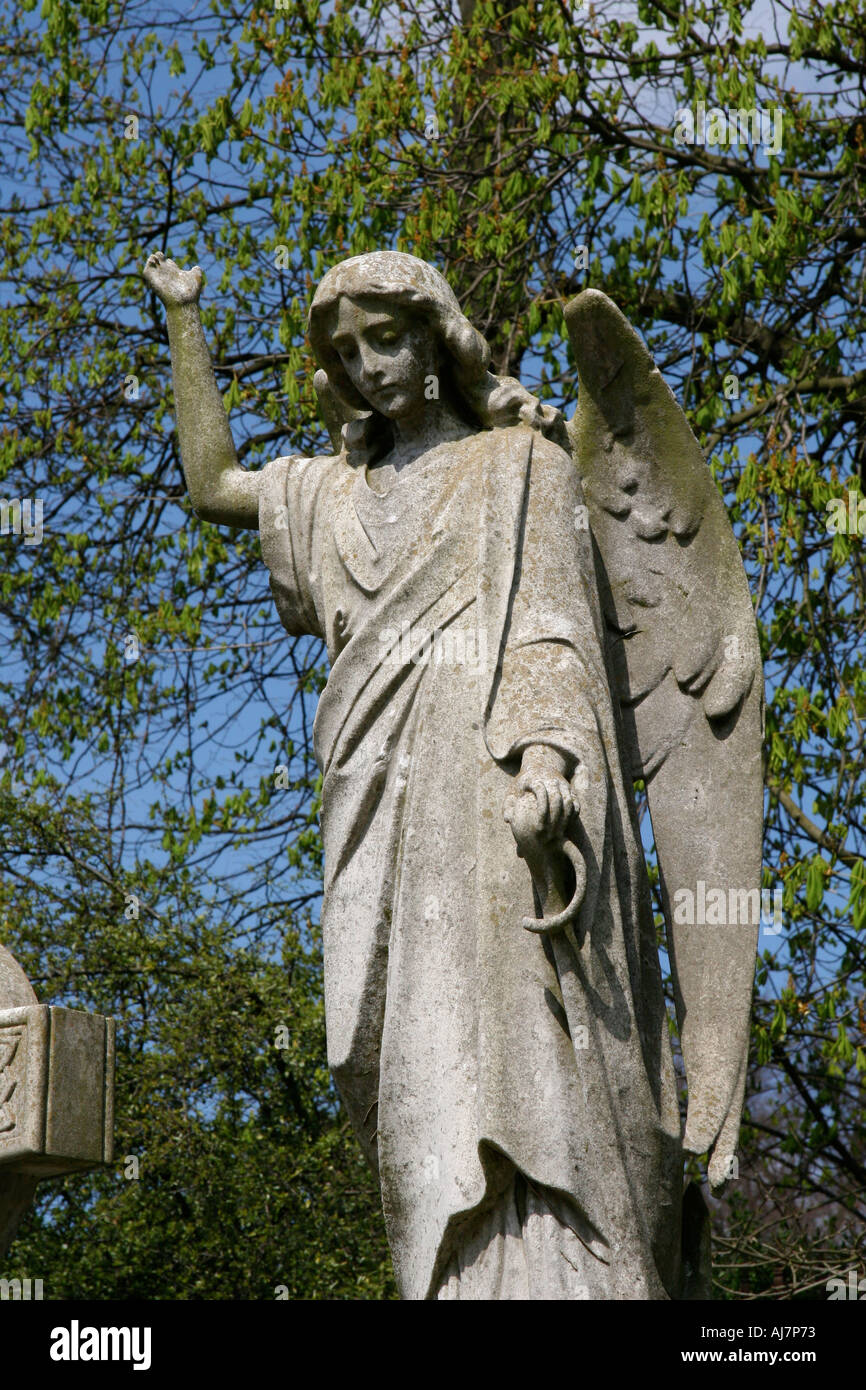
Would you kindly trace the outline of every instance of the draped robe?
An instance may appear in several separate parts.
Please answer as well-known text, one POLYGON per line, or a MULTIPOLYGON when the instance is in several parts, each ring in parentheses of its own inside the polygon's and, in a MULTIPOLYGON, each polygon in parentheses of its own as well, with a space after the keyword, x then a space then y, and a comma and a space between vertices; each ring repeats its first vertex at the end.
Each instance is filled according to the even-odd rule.
POLYGON ((569 455, 534 430, 519 426, 484 431, 438 449, 381 495, 345 458, 277 458, 265 468, 260 493, 260 542, 280 617, 288 632, 324 638, 332 666, 314 721, 315 753, 323 774, 325 1004, 329 1065, 368 1160, 377 1173, 398 1286, 403 1298, 662 1298, 678 1296, 682 1160, 676 1089, 650 901, 633 800, 622 770, 618 716, 611 696, 591 547, 578 476, 569 455), (588 867, 587 889, 576 930, 551 940, 524 931, 521 918, 538 914, 531 880, 502 812, 526 747, 540 743, 563 754, 581 806, 576 837, 588 867))

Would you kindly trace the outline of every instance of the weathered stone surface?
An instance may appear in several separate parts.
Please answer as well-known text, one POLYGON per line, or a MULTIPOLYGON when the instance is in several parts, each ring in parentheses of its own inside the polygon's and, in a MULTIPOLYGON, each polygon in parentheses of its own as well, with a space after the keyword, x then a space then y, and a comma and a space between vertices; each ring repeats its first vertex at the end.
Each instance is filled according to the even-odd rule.
POLYGON ((38 1179, 88 1168, 112 1161, 115 1048, 115 1020, 57 1006, 39 1005, 26 977, 9 952, 0 947, 0 1256, 5 1252, 34 1195, 38 1179))
POLYGON ((51 1176, 112 1161, 114 1060, 114 1020, 62 1007, 35 1004, 24 1008, 0 1011, 0 1165, 28 1175, 51 1176))
POLYGON ((438 272, 412 256, 384 251, 340 263, 325 276, 312 301, 308 333, 319 367, 314 381, 335 452, 324 458, 279 457, 256 473, 240 469, 198 316, 201 271, 184 271, 156 252, 144 273, 167 307, 182 460, 194 510, 208 520, 258 529, 277 608, 287 632, 322 637, 332 665, 315 721, 315 752, 323 774, 325 988, 329 1062, 367 1158, 378 1174, 397 1280, 404 1298, 690 1298, 706 1288, 708 1242, 699 1199, 689 1198, 683 1231, 683 1147, 710 1154, 710 1184, 725 1180, 740 1120, 757 922, 677 921, 677 905, 711 876, 732 894, 760 888, 760 673, 752 605, 729 523, 688 425, 638 337, 604 294, 589 291, 565 309, 582 385, 574 421, 489 370, 489 351, 438 272), (683 1141, 648 887, 630 780, 646 777, 659 853, 691 1096, 683 1141))
POLYGON ((661 879, 689 1099, 684 1148, 698 1155, 712 1149, 709 1171, 711 1188, 723 1185, 736 1150, 744 1088, 753 977, 759 928, 763 808, 762 730, 763 684, 756 624, 745 572, 725 509, 692 431, 641 340, 609 298, 590 289, 566 305, 565 316, 581 380, 580 406, 570 427, 594 541, 613 681, 623 718, 623 749, 634 777, 645 777, 661 879), (724 895, 725 907, 689 923, 674 905, 705 902, 710 892, 724 895))
POLYGON ((6 1009, 26 1006, 37 1002, 37 997, 23 971, 9 951, 0 944, 0 1009, 6 1009))

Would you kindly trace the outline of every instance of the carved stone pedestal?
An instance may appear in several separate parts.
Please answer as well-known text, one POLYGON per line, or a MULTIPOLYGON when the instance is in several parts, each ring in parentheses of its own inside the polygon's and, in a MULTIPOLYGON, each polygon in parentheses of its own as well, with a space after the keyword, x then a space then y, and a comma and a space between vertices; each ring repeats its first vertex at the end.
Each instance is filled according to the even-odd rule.
POLYGON ((0 1256, 4 1253, 31 1201, 38 1180, 112 1162, 115 1020, 77 1010, 39 1004, 24 974, 10 955, 0 946, 0 1256))

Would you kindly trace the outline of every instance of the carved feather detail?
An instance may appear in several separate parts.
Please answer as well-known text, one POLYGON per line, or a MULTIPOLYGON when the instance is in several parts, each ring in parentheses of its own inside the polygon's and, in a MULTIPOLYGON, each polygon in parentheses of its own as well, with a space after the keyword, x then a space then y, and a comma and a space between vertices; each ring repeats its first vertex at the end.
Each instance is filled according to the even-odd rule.
POLYGON ((579 377, 578 408, 568 428, 584 489, 608 640, 608 662, 621 710, 625 754, 634 776, 645 777, 659 864, 689 1094, 685 1147, 696 1153, 711 1150, 710 1182, 720 1186, 736 1141, 742 1104, 758 923, 684 927, 675 920, 671 906, 681 888, 693 893, 700 880, 726 889, 760 888, 763 796, 761 761, 763 687, 757 630, 745 572, 725 507, 688 422, 637 333, 606 294, 587 289, 564 308, 579 377))

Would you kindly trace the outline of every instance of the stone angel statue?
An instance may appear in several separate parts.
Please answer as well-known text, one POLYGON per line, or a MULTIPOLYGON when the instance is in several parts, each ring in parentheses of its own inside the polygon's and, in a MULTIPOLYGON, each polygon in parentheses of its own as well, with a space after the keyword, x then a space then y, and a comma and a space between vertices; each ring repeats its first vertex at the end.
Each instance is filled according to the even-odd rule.
POLYGON ((579 372, 579 405, 571 423, 516 382, 489 372, 490 350, 437 270, 409 254, 385 251, 351 258, 328 270, 312 299, 308 333, 319 368, 314 381, 334 450, 327 457, 280 456, 256 472, 239 467, 198 315, 202 274, 152 254, 143 275, 167 307, 180 451, 193 509, 208 521, 258 529, 277 609, 288 634, 315 634, 326 643, 331 671, 314 720, 315 753, 323 774, 325 1000, 329 1064, 368 1161, 377 1174, 399 1290, 405 1299, 660 1299, 693 1296, 706 1272, 693 1211, 684 1224, 683 1153, 708 1154, 712 1187, 730 1175, 743 1097, 758 919, 699 921, 678 907, 702 885, 756 907, 760 887, 762 682, 753 605, 726 511, 686 420, 638 336, 604 293, 588 289, 564 310, 579 372), (659 859, 689 1098, 684 1135, 648 881, 632 787, 644 777, 659 859))

